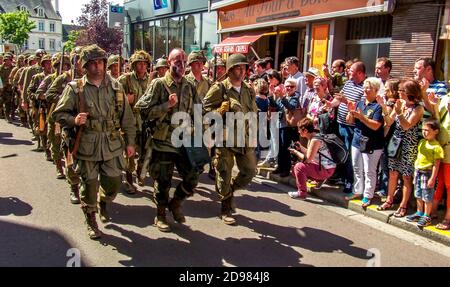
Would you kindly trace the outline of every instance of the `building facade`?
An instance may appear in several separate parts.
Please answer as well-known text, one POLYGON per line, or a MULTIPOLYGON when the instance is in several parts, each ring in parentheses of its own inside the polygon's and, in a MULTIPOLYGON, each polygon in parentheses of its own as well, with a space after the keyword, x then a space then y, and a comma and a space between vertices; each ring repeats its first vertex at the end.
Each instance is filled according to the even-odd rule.
POLYGON ((394 64, 393 76, 412 76, 414 61, 420 57, 432 57, 436 59, 441 46, 439 39, 440 24, 446 1, 402 0, 354 0, 350 1, 332 0, 275 0, 271 1, 255 0, 211 0, 212 11, 217 11, 219 32, 221 36, 221 43, 215 50, 219 52, 239 50, 255 54, 259 57, 272 56, 278 66, 288 56, 300 57, 304 71, 311 65, 321 70, 323 63, 331 64, 332 60, 340 58, 347 60, 357 58, 362 60, 367 64, 368 75, 374 75, 375 62, 378 57, 390 57, 394 64))
POLYGON ((30 15, 29 19, 35 23, 36 28, 31 31, 29 35, 29 38, 22 49, 23 52, 32 52, 38 49, 44 49, 51 54, 53 54, 61 50, 62 40, 62 19, 58 11, 58 1, 42 0, 2 0, 0 3, 0 13, 6 13, 20 11, 27 11, 30 15))
POLYGON ((212 49, 214 45, 218 44, 217 23, 217 17, 215 12, 208 13, 208 0, 178 0, 158 1, 136 0, 129 0, 124 3, 126 14, 124 29, 125 56, 128 57, 136 50, 142 49, 152 54, 155 59, 166 55, 174 48, 181 47, 188 53, 195 50, 205 50, 210 57, 212 57, 212 49))

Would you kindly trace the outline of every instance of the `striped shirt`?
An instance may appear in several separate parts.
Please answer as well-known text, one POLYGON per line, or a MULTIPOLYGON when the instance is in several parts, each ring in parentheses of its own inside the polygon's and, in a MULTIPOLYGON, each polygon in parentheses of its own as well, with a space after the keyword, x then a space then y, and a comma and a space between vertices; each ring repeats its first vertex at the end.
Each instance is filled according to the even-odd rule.
POLYGON ((439 80, 435 80, 431 83, 430 83, 429 87, 427 90, 427 94, 429 94, 432 92, 434 92, 436 96, 437 96, 440 98, 445 97, 447 94, 447 86, 445 82, 437 81, 439 80))
MULTIPOLYGON (((344 86, 341 92, 345 97, 348 101, 357 102, 363 100, 364 94, 363 84, 364 82, 359 83, 361 84, 357 84, 352 80, 348 80, 344 86)), ((347 125, 354 126, 354 124, 349 124, 346 122, 346 118, 349 111, 347 107, 347 104, 342 103, 339 105, 338 112, 338 117, 337 119, 338 123, 347 125)))

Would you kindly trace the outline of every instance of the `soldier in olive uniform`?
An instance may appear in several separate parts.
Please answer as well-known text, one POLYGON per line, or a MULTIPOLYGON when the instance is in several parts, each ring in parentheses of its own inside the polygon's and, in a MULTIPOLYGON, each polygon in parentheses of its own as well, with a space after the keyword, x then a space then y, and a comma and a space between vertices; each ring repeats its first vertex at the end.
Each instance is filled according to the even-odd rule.
POLYGON ((42 67, 42 72, 37 74, 33 76, 28 87, 28 91, 27 92, 32 110, 33 121, 35 124, 34 131, 38 138, 38 146, 37 151, 47 151, 47 134, 45 124, 41 123, 45 117, 46 105, 45 99, 42 94, 39 98, 39 96, 36 92, 40 84, 44 79, 46 77, 52 73, 52 59, 50 55, 45 55, 42 59, 40 63, 41 69, 42 67))
POLYGON ((10 74, 9 78, 9 82, 12 87, 13 91, 13 102, 11 118, 14 119, 15 117, 16 110, 18 107, 18 100, 20 96, 19 92, 18 94, 17 82, 14 80, 20 69, 24 67, 26 65, 25 60, 26 59, 25 55, 22 54, 17 57, 17 62, 16 67, 14 67, 10 74))
POLYGON ((136 137, 135 142, 138 155, 138 163, 136 169, 135 157, 127 158, 128 166, 126 172, 127 193, 132 194, 136 193, 136 188, 133 183, 133 172, 137 172, 138 185, 143 186, 144 179, 140 177, 145 154, 144 148, 146 143, 143 137, 145 131, 143 131, 143 123, 139 111, 135 109, 135 105, 139 100, 143 96, 150 84, 151 80, 147 72, 147 70, 150 65, 152 60, 150 55, 144 51, 137 51, 130 57, 130 63, 132 72, 122 75, 119 79, 119 81, 123 87, 128 99, 128 101, 133 111, 136 122, 135 124, 136 128, 136 137))
POLYGON ((173 144, 171 138, 173 130, 179 126, 171 124, 171 119, 174 114, 178 112, 184 112, 193 117, 194 105, 201 103, 194 85, 184 77, 186 66, 186 53, 181 49, 173 49, 169 56, 168 63, 170 67, 170 72, 166 73, 165 77, 155 79, 145 94, 138 102, 135 107, 139 109, 143 120, 155 121, 155 128, 153 132, 152 148, 153 150, 149 170, 154 182, 154 190, 155 200, 157 204, 157 215, 155 219, 155 224, 160 231, 167 232, 171 230, 166 219, 166 207, 172 212, 175 221, 181 223, 185 222, 185 218, 181 210, 181 205, 184 199, 193 195, 194 189, 197 185, 199 176, 198 172, 191 164, 187 157, 182 153, 181 148, 176 148, 173 144), (174 196, 169 203, 169 191, 175 165, 182 181, 177 187, 174 196))
POLYGON ((194 51, 189 54, 188 59, 188 64, 191 68, 191 72, 185 78, 189 80, 196 86, 198 95, 202 101, 204 97, 205 97, 211 86, 210 80, 206 77, 202 75, 202 73, 204 66, 207 61, 206 57, 205 57, 201 51, 194 51))
MULTIPOLYGON (((255 148, 252 139, 248 138, 249 131, 249 127, 247 122, 245 133, 245 147, 226 147, 225 142, 223 147, 216 147, 216 155, 213 161, 216 171, 216 189, 218 192, 222 203, 221 214, 221 218, 225 224, 231 225, 237 223, 232 216, 233 194, 236 190, 243 188, 250 183, 256 173, 256 161, 255 148), (238 175, 232 179, 232 171, 235 160, 239 171, 238 175)), ((216 111, 223 115, 229 112, 241 112, 245 114, 249 112, 257 113, 256 98, 254 90, 243 81, 246 73, 248 63, 246 57, 241 54, 232 54, 227 61, 227 70, 228 78, 221 83, 216 83, 210 90, 203 101, 204 113, 216 111)), ((230 131, 224 138, 224 142, 229 136, 236 138, 236 127, 232 134, 230 131)))
POLYGON ((11 54, 7 53, 3 57, 3 63, 0 67, 0 78, 3 86, 0 92, 0 109, 4 107, 5 117, 8 123, 12 123, 13 111, 13 86, 9 82, 9 77, 14 67, 12 62, 13 58, 11 54))
POLYGON ((121 71, 120 66, 123 62, 123 59, 118 55, 110 55, 107 62, 107 68, 108 72, 107 72, 112 78, 117 79, 121 76, 121 71))
MULTIPOLYGON (((47 134, 46 153, 46 161, 53 161, 56 167, 57 175, 57 179, 65 179, 61 158, 54 160, 51 151, 52 145, 52 141, 54 141, 55 133, 55 126, 49 123, 52 105, 46 98, 46 93, 58 75, 62 58, 60 52, 52 57, 52 65, 54 72, 46 77, 44 79, 41 83, 36 91, 36 96, 40 101, 45 102, 45 122, 47 134)), ((68 71, 70 68, 70 60, 66 55, 64 58, 64 64, 62 68, 62 72, 68 71)))
POLYGON ((116 196, 121 186, 121 174, 125 167, 125 162, 122 155, 125 145, 129 157, 134 156, 135 121, 129 104, 125 97, 123 89, 119 83, 106 74, 106 67, 107 57, 105 52, 95 44, 83 48, 80 55, 82 68, 86 70, 86 75, 81 79, 71 82, 66 88, 52 115, 63 127, 72 128, 77 127, 80 134, 79 142, 78 150, 73 151, 76 161, 77 171, 81 178, 81 197, 82 207, 88 227, 88 234, 91 239, 96 239, 102 236, 96 221, 97 206, 98 202, 97 197, 100 188, 100 218, 102 222, 108 222, 107 202, 112 202, 116 196), (124 133, 124 143, 120 132, 124 133))
POLYGON ((33 76, 42 72, 42 68, 40 64, 42 58, 46 53, 44 50, 40 49, 36 51, 35 56, 36 64, 28 68, 23 72, 19 81, 19 85, 21 86, 22 90, 22 108, 26 111, 29 122, 30 128, 32 128, 34 136, 33 140, 37 140, 38 137, 36 133, 38 123, 34 122, 34 114, 36 111, 33 107, 33 101, 30 97, 28 89, 30 85, 33 76))
POLYGON ((24 91, 24 75, 29 68, 33 66, 37 63, 37 58, 33 55, 28 55, 25 60, 26 65, 18 70, 15 76, 14 75, 13 84, 17 86, 18 100, 17 98, 19 115, 21 122, 21 126, 23 127, 30 128, 27 115, 27 111, 25 109, 25 105, 21 104, 23 103, 22 99, 24 91))
MULTIPOLYGON (((72 161, 68 153, 69 137, 69 129, 62 129, 59 123, 54 121, 53 117, 48 118, 49 130, 54 130, 54 136, 49 136, 53 161, 60 161, 65 156, 65 173, 67 181, 70 187, 70 202, 73 204, 80 204, 79 191, 80 178, 76 171, 72 161), (60 144, 64 141, 63 145, 60 144)), ((64 72, 56 78, 46 93, 46 100, 51 106, 49 114, 51 116, 65 88, 72 80, 76 80, 81 78, 83 74, 83 70, 79 58, 82 47, 75 47, 70 54, 70 62, 72 67, 71 71, 64 72)))

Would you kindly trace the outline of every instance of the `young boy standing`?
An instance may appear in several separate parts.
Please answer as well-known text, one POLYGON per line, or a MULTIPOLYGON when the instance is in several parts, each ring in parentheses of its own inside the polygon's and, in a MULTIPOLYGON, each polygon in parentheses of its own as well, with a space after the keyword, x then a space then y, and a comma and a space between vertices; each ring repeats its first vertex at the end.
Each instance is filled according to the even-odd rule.
POLYGON ((430 119, 423 122, 422 134, 424 138, 419 142, 417 159, 415 162, 415 194, 417 201, 417 212, 406 217, 407 221, 413 222, 417 221, 418 227, 425 227, 431 224, 431 215, 436 179, 438 174, 440 162, 444 157, 444 153, 442 148, 436 139, 439 133, 439 124, 436 120, 430 119))

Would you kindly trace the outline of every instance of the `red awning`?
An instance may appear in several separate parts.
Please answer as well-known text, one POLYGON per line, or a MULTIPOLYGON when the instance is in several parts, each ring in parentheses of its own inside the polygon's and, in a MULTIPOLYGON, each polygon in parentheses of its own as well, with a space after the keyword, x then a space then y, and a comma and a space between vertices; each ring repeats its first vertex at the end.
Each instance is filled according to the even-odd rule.
POLYGON ((229 37, 225 39, 219 44, 214 46, 214 53, 231 53, 229 54, 238 53, 247 54, 249 51, 249 46, 263 36, 262 32, 261 34, 248 35, 236 36, 229 37))

